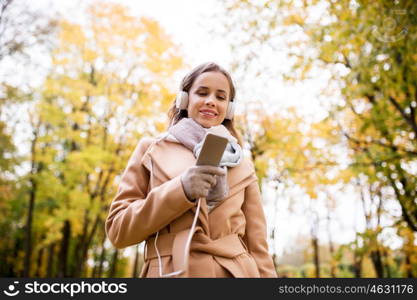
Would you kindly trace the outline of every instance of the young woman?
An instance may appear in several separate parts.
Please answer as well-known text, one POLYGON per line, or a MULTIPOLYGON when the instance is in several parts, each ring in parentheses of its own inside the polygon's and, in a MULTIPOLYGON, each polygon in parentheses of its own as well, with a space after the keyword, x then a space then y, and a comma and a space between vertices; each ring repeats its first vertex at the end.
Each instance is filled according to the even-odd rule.
POLYGON ((261 201, 261 197, 253 165, 249 159, 243 157, 240 140, 233 124, 233 118, 235 89, 229 73, 215 63, 206 63, 197 67, 185 76, 181 84, 181 90, 169 112, 170 126, 167 132, 155 139, 147 138, 140 140, 129 161, 121 179, 117 194, 111 205, 106 222, 106 234, 116 248, 122 248, 146 241, 144 257, 145 262, 140 277, 276 277, 276 271, 271 257, 268 252, 266 237, 266 223, 261 201), (195 165, 206 132, 212 132, 228 137, 228 143, 219 167, 195 165))

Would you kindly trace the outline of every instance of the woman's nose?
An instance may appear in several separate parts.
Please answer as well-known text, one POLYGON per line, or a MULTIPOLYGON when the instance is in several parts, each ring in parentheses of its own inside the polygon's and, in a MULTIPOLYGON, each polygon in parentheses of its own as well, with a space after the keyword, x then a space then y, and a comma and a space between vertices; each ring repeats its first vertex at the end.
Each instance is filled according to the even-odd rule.
POLYGON ((206 98, 205 103, 205 104, 215 106, 215 95, 210 95, 206 98))

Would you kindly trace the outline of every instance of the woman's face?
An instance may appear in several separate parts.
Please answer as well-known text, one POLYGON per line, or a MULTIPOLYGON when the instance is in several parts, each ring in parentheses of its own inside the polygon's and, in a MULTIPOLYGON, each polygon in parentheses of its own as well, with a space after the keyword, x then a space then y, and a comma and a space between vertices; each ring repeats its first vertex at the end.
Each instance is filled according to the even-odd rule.
POLYGON ((191 87, 189 94, 188 116, 205 128, 207 128, 221 124, 225 118, 230 95, 230 89, 228 81, 225 75, 220 72, 205 72, 198 76, 191 87))

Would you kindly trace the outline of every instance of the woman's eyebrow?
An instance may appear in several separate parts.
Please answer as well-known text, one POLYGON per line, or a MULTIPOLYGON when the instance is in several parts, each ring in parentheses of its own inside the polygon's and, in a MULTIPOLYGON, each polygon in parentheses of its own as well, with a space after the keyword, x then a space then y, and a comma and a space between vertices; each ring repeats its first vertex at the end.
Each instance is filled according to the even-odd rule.
MULTIPOLYGON (((203 86, 199 86, 198 89, 209 89, 209 87, 203 86)), ((219 89, 216 91, 222 92, 226 94, 226 91, 222 90, 223 89, 219 89)))

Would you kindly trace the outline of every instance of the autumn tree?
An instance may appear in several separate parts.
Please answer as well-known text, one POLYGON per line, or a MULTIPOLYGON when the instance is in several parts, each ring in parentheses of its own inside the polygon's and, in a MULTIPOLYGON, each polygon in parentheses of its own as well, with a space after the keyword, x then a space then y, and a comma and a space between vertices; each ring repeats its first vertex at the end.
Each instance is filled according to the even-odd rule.
POLYGON ((282 32, 298 34, 298 39, 288 41, 289 55, 294 61, 294 73, 288 77, 303 79, 309 77, 309 72, 322 68, 332 71, 332 80, 337 82, 343 98, 342 102, 333 108, 335 120, 344 120, 340 131, 348 140, 349 146, 355 151, 354 160, 369 165, 385 184, 393 189, 403 210, 403 217, 412 230, 417 231, 417 208, 415 203, 415 176, 412 162, 417 152, 415 148, 417 129, 415 111, 417 106, 415 88, 416 56, 413 50, 416 42, 413 34, 417 21, 415 17, 417 8, 415 1, 382 1, 370 3, 366 1, 301 1, 297 4, 292 2, 267 1, 261 4, 233 1, 228 4, 228 10, 237 15, 243 11, 251 16, 247 21, 241 20, 240 27, 250 28, 249 33, 259 33, 255 40, 262 41, 268 45, 273 45, 278 36, 273 34, 282 28, 282 32), (255 16, 257 11, 266 16, 262 20, 255 16), (313 12, 319 13, 320 17, 314 17, 313 12), (345 113, 349 114, 349 118, 342 117, 345 113))
MULTIPOLYGON (((0 254, 5 262, 0 273, 10 276, 17 276, 11 265, 13 259, 19 260, 21 247, 30 248, 30 234, 24 238, 20 230, 20 221, 24 212, 24 208, 21 204, 23 192, 26 186, 20 182, 15 168, 20 167, 24 160, 19 154, 16 139, 17 124, 21 122, 17 114, 22 107, 32 100, 32 90, 26 82, 21 83, 21 86, 9 80, 11 74, 15 75, 19 73, 17 67, 24 63, 26 70, 36 64, 31 59, 31 52, 35 49, 39 52, 47 55, 49 46, 55 27, 55 21, 44 13, 27 5, 24 0, 1 0, 0 5, 0 124, 0 205, 0 230, 4 239, 0 249, 0 254)), ((25 267, 17 266, 27 270, 29 262, 26 258, 25 267)))
POLYGON ((28 183, 28 199, 30 204, 27 210, 28 222, 27 231, 31 248, 24 254, 31 263, 27 271, 30 276, 66 277, 95 276, 123 276, 127 265, 127 258, 121 256, 123 250, 107 249, 103 222, 108 212, 108 206, 116 191, 118 176, 122 171, 139 138, 146 134, 154 134, 163 129, 165 113, 173 97, 168 82, 175 71, 182 66, 182 59, 177 55, 178 50, 157 22, 151 19, 134 17, 122 5, 94 2, 87 10, 85 22, 81 24, 63 20, 59 22, 58 40, 52 54, 52 68, 39 91, 34 95, 36 104, 30 112, 33 131, 30 156, 31 170, 25 177, 28 183), (87 264, 88 258, 92 258, 93 265, 87 264))
MULTIPOLYGON (((339 178, 331 174, 341 168, 337 163, 338 157, 337 150, 328 145, 337 144, 339 139, 335 132, 336 124, 329 119, 310 123, 306 121, 292 108, 275 113, 267 113, 264 106, 260 103, 258 109, 251 108, 251 121, 247 121, 248 115, 241 116, 239 123, 250 150, 261 186, 274 184, 277 193, 273 201, 275 210, 282 194, 291 194, 296 187, 302 190, 306 198, 310 200, 306 205, 305 213, 311 217, 311 239, 315 250, 314 254, 316 270, 316 276, 320 275, 319 248, 318 232, 321 227, 318 214, 323 218, 323 210, 327 208, 326 200, 321 195, 338 182, 339 178)), ((279 234, 273 224, 271 233, 272 243, 275 234, 279 234)), ((295 203, 300 202, 296 195, 292 201, 295 203)))
MULTIPOLYGON (((416 106, 416 59, 415 50, 417 41, 415 37, 417 5, 415 1, 333 1, 317 0, 295 1, 271 1, 255 2, 230 0, 224 5, 229 17, 223 20, 226 28, 233 28, 240 33, 239 38, 231 39, 232 48, 239 50, 243 70, 258 70, 261 74, 266 68, 269 76, 282 77, 293 82, 305 82, 316 79, 326 80, 322 93, 329 101, 322 104, 332 119, 338 123, 338 134, 344 138, 351 176, 368 176, 367 182, 385 193, 379 199, 392 199, 391 192, 402 212, 401 217, 410 230, 417 231, 416 176, 416 106), (287 60, 293 67, 284 74, 279 74, 283 69, 276 65, 261 60, 271 51, 287 56, 287 60), (330 74, 329 79, 320 74, 330 74)), ((371 256, 380 276, 382 271, 376 251, 371 256)), ((349 185, 355 181, 346 181, 349 185)))

